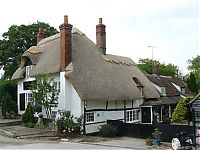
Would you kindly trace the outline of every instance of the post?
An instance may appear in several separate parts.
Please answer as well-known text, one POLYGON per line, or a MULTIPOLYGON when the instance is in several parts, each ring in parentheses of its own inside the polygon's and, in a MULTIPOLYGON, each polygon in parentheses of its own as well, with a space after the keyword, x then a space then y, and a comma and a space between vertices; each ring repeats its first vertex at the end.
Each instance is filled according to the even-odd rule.
POLYGON ((86 135, 86 126, 85 128, 86 124, 85 126, 86 122, 86 101, 84 99, 84 107, 83 120, 83 134, 86 135))
POLYGON ((151 125, 153 122, 153 107, 151 105, 150 109, 151 113, 151 125))
POLYGON ((124 99, 124 122, 125 124, 127 119, 126 118, 126 101, 124 99))

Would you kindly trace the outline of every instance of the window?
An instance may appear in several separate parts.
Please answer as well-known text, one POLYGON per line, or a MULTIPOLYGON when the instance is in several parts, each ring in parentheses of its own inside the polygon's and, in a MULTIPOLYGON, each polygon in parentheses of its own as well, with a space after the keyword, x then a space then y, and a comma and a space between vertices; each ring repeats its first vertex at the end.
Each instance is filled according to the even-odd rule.
POLYGON ((144 87, 141 83, 138 78, 134 77, 133 76, 133 81, 136 83, 137 87, 139 90, 141 95, 143 96, 143 87, 144 87))
POLYGON ((53 83, 55 87, 59 92, 60 90, 60 81, 55 82, 53 83))
POLYGON ((51 111, 51 117, 54 121, 55 117, 56 119, 57 111, 51 111))
POLYGON ((181 88, 181 93, 184 94, 185 94, 185 88, 181 88))
POLYGON ((32 65, 28 66, 26 66, 26 71, 25 69, 26 73, 25 75, 27 75, 24 77, 28 78, 30 74, 30 70, 32 69, 32 65))
POLYGON ((32 93, 26 93, 25 96, 27 102, 32 102, 33 100, 32 93))
POLYGON ((162 95, 166 95, 166 92, 165 87, 161 87, 161 93, 162 95))
POLYGON ((136 110, 130 110, 126 111, 126 121, 128 122, 132 122, 139 121, 139 109, 134 109, 136 110))
POLYGON ((86 122, 94 122, 94 113, 93 113, 89 112, 91 113, 86 113, 86 122))
POLYGON ((23 90, 31 90, 33 82, 37 82, 35 81, 29 81, 27 82, 23 82, 23 90))

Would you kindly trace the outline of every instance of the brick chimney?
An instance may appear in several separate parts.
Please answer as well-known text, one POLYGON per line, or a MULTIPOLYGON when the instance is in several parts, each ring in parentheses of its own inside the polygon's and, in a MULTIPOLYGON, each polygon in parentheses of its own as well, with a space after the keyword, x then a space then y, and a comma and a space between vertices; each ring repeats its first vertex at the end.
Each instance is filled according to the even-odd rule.
POLYGON ((42 26, 41 28, 40 26, 39 31, 37 34, 37 43, 38 43, 43 39, 47 37, 45 31, 45 30, 42 26))
POLYGON ((101 53, 105 55, 106 53, 106 34, 105 30, 106 26, 103 24, 102 23, 102 18, 99 18, 99 23, 100 24, 96 25, 96 43, 98 47, 99 48, 101 53))
POLYGON ((59 26, 60 32, 60 71, 64 71, 67 66, 68 66, 71 61, 72 55, 72 32, 71 34, 72 30, 73 25, 72 27, 72 25, 68 23, 68 16, 64 16, 64 23, 59 26))

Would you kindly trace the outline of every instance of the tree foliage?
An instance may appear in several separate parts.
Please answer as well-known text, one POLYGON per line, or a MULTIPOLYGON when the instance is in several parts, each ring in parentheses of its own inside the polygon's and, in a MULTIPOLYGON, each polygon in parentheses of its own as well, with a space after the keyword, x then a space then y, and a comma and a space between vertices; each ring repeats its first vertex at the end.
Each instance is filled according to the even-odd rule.
POLYGON ((9 116, 13 111, 16 115, 17 113, 17 106, 16 102, 12 101, 12 99, 10 95, 8 94, 7 94, 3 96, 2 101, 2 116, 6 118, 8 118, 8 114, 9 116))
POLYGON ((58 88, 54 83, 54 79, 52 78, 50 78, 46 75, 40 75, 36 77, 36 82, 33 82, 32 87, 32 91, 34 102, 37 108, 39 106, 44 107, 48 119, 51 119, 51 108, 56 105, 58 104, 59 92, 60 92, 58 88))
POLYGON ((188 103, 190 99, 184 98, 182 98, 177 105, 172 115, 172 120, 170 120, 174 123, 186 123, 188 119, 187 117, 190 116, 186 113, 188 113, 187 108, 187 103, 188 103))
POLYGON ((197 55, 195 58, 191 59, 188 60, 189 65, 188 68, 190 70, 196 72, 200 72, 200 55, 197 55))
POLYGON ((178 67, 172 64, 167 64, 167 65, 164 63, 160 63, 159 61, 155 61, 153 62, 152 59, 147 59, 149 58, 143 59, 140 58, 137 65, 138 65, 139 68, 144 72, 150 74, 152 74, 152 70, 153 66, 152 68, 153 64, 154 64, 155 67, 155 63, 157 65, 159 74, 161 75, 170 76, 175 76, 177 73, 178 67))
POLYGON ((196 57, 189 60, 188 59, 189 66, 188 64, 188 69, 194 74, 197 86, 198 91, 200 91, 200 55, 197 55, 196 57))
POLYGON ((21 57, 23 53, 24 52, 29 48, 37 44, 37 40, 36 36, 40 27, 42 27, 46 29, 46 33, 48 37, 49 36, 53 35, 58 32, 57 31, 56 29, 52 27, 48 24, 42 22, 39 22, 28 25, 24 25, 16 26, 18 25, 13 25, 9 28, 7 32, 6 32, 2 35, 3 39, 1 40, 0 41, 0 68, 4 68, 3 69, 5 72, 3 77, 7 79, 11 78, 12 75, 15 71, 18 68, 21 57))
POLYGON ((31 123, 31 124, 35 122, 34 115, 34 113, 32 105, 29 103, 28 104, 24 114, 22 116, 22 123, 25 124, 31 123))
POLYGON ((17 104, 17 83, 15 81, 7 80, 0 80, 0 103, 2 102, 2 98, 6 96, 6 95, 10 95, 12 100, 16 102, 17 104))
POLYGON ((188 87, 192 92, 197 94, 198 92, 198 86, 196 81, 195 74, 192 72, 191 72, 189 77, 187 81, 188 87))

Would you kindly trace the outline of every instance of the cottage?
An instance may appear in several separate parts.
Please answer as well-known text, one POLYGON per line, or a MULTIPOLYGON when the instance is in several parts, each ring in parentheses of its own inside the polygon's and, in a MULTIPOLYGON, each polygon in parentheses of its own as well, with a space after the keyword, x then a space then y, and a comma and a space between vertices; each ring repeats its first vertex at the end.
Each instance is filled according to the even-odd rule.
POLYGON ((64 23, 59 26, 61 32, 50 37, 45 37, 45 30, 40 28, 38 35, 38 42, 36 46, 33 46, 26 50, 22 56, 20 66, 12 76, 12 80, 18 80, 18 108, 19 114, 24 113, 27 103, 32 100, 32 96, 31 92, 27 87, 30 83, 34 81, 36 76, 40 74, 47 74, 55 79, 55 83, 60 89, 59 104, 53 108, 52 116, 56 116, 57 112, 62 109, 70 110, 74 116, 78 117, 82 115, 84 116, 84 125, 85 133, 90 133, 97 132, 100 125, 105 124, 108 119, 117 120, 122 120, 125 122, 141 122, 141 111, 140 106, 144 101, 149 99, 154 100, 160 97, 158 93, 144 74, 140 71, 136 65, 130 58, 107 54, 106 49, 106 27, 102 22, 102 18, 99 19, 99 23, 96 27, 96 44, 92 41, 83 33, 68 23, 68 17, 64 15, 64 23))
MULTIPOLYGON (((150 109, 149 111, 151 111, 153 120, 155 121, 160 122, 168 122, 171 117, 173 111, 180 99, 188 96, 192 96, 192 93, 182 81, 176 77, 166 76, 165 76, 154 74, 151 75, 147 74, 147 78, 151 81, 152 84, 159 93, 161 97, 156 100, 152 101, 145 101, 142 105, 141 107, 144 107, 150 109)), ((142 122, 150 122, 152 123, 154 121, 149 119, 142 122)))

